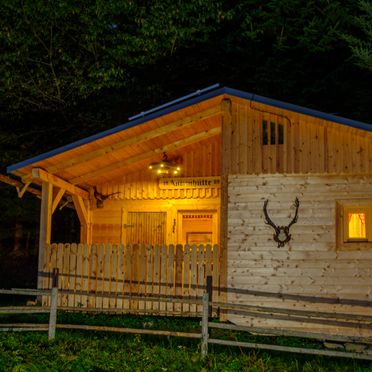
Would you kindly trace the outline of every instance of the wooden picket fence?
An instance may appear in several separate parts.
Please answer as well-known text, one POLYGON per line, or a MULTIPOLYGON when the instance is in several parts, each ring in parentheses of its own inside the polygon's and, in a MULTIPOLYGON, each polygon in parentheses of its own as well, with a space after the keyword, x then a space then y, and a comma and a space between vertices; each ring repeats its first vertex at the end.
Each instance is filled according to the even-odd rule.
MULTIPOLYGON (((219 294, 220 251, 218 245, 134 245, 112 244, 52 244, 46 246, 43 269, 39 274, 43 279, 42 289, 51 289, 51 273, 54 268, 58 268, 60 276, 59 287, 61 295, 58 300, 58 307, 78 307, 90 309, 108 309, 123 312, 154 314, 191 316, 200 315, 202 311, 201 305, 190 303, 185 303, 154 301, 150 300, 151 296, 165 296, 171 298, 200 298, 206 288, 206 277, 211 275, 213 283, 213 299, 218 302, 219 294), (117 295, 126 295, 125 299, 117 295), (142 300, 148 296, 149 301, 142 300)), ((49 298, 43 298, 43 304, 48 305, 49 298)))

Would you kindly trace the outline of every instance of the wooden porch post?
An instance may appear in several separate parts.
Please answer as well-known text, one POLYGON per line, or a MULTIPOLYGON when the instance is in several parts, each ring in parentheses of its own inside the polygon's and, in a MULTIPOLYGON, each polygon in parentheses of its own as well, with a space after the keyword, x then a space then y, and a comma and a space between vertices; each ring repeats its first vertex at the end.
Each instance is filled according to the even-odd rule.
MULTIPOLYGON (((231 108, 231 99, 223 99, 221 103, 222 112, 221 147, 221 211, 220 224, 221 232, 220 269, 220 287, 222 290, 220 293, 220 302, 227 302, 227 286, 228 282, 227 278, 228 262, 228 249, 227 245, 228 241, 227 237, 228 231, 228 177, 230 166, 230 154, 231 148, 230 144, 231 132, 231 123, 232 119, 231 108)), ((222 321, 227 320, 227 315, 224 309, 220 314, 220 318, 222 321)))
POLYGON ((37 287, 42 289, 43 283, 43 279, 42 272, 44 271, 45 257, 46 245, 51 243, 52 212, 53 190, 53 185, 48 182, 43 182, 42 185, 41 203, 40 220, 39 248, 38 259, 38 274, 37 287))

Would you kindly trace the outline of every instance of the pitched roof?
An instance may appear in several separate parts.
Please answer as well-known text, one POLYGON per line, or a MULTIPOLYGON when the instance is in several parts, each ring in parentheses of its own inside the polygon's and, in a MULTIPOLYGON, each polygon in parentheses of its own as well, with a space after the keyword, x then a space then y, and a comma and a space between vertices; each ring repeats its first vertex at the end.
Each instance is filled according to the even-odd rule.
POLYGON ((132 117, 125 123, 104 131, 39 155, 17 163, 7 167, 7 172, 16 174, 19 169, 45 161, 50 158, 57 156, 66 152, 94 142, 101 143, 104 138, 117 135, 121 132, 131 130, 137 126, 151 121, 155 121, 160 118, 184 109, 186 110, 190 107, 194 107, 214 98, 225 95, 240 98, 307 115, 323 119, 355 128, 367 131, 372 131, 372 126, 366 123, 345 118, 296 105, 264 97, 251 93, 226 87, 221 87, 217 84, 211 86, 154 108, 148 111, 139 114, 132 117))

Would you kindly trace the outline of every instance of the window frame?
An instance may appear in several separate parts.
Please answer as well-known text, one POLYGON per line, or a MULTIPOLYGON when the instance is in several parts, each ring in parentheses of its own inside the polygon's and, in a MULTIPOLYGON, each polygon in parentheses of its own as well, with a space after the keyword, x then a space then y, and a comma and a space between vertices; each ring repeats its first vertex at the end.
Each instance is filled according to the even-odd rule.
POLYGON ((261 124, 261 142, 262 146, 280 146, 285 144, 285 130, 284 125, 281 121, 277 121, 269 120, 263 117, 261 124))
POLYGON ((336 209, 337 217, 336 229, 337 233, 337 248, 344 250, 359 250, 372 249, 372 199, 356 199, 352 200, 345 200, 337 201, 336 209), (366 238, 349 238, 348 229, 348 213, 364 213, 366 220, 365 224, 366 232, 366 238))

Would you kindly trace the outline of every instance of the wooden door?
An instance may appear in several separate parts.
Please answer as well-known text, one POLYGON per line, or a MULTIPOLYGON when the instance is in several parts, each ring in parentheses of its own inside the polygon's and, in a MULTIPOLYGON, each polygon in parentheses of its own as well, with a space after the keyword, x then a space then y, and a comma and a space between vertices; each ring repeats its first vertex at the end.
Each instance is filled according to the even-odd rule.
POLYGON ((166 212, 139 212, 133 211, 126 213, 126 220, 123 226, 124 233, 123 236, 124 243, 129 244, 166 244, 166 212))
POLYGON ((181 244, 197 245, 202 244, 219 244, 219 236, 218 215, 217 211, 205 210, 203 211, 179 211, 178 216, 178 239, 181 244))

